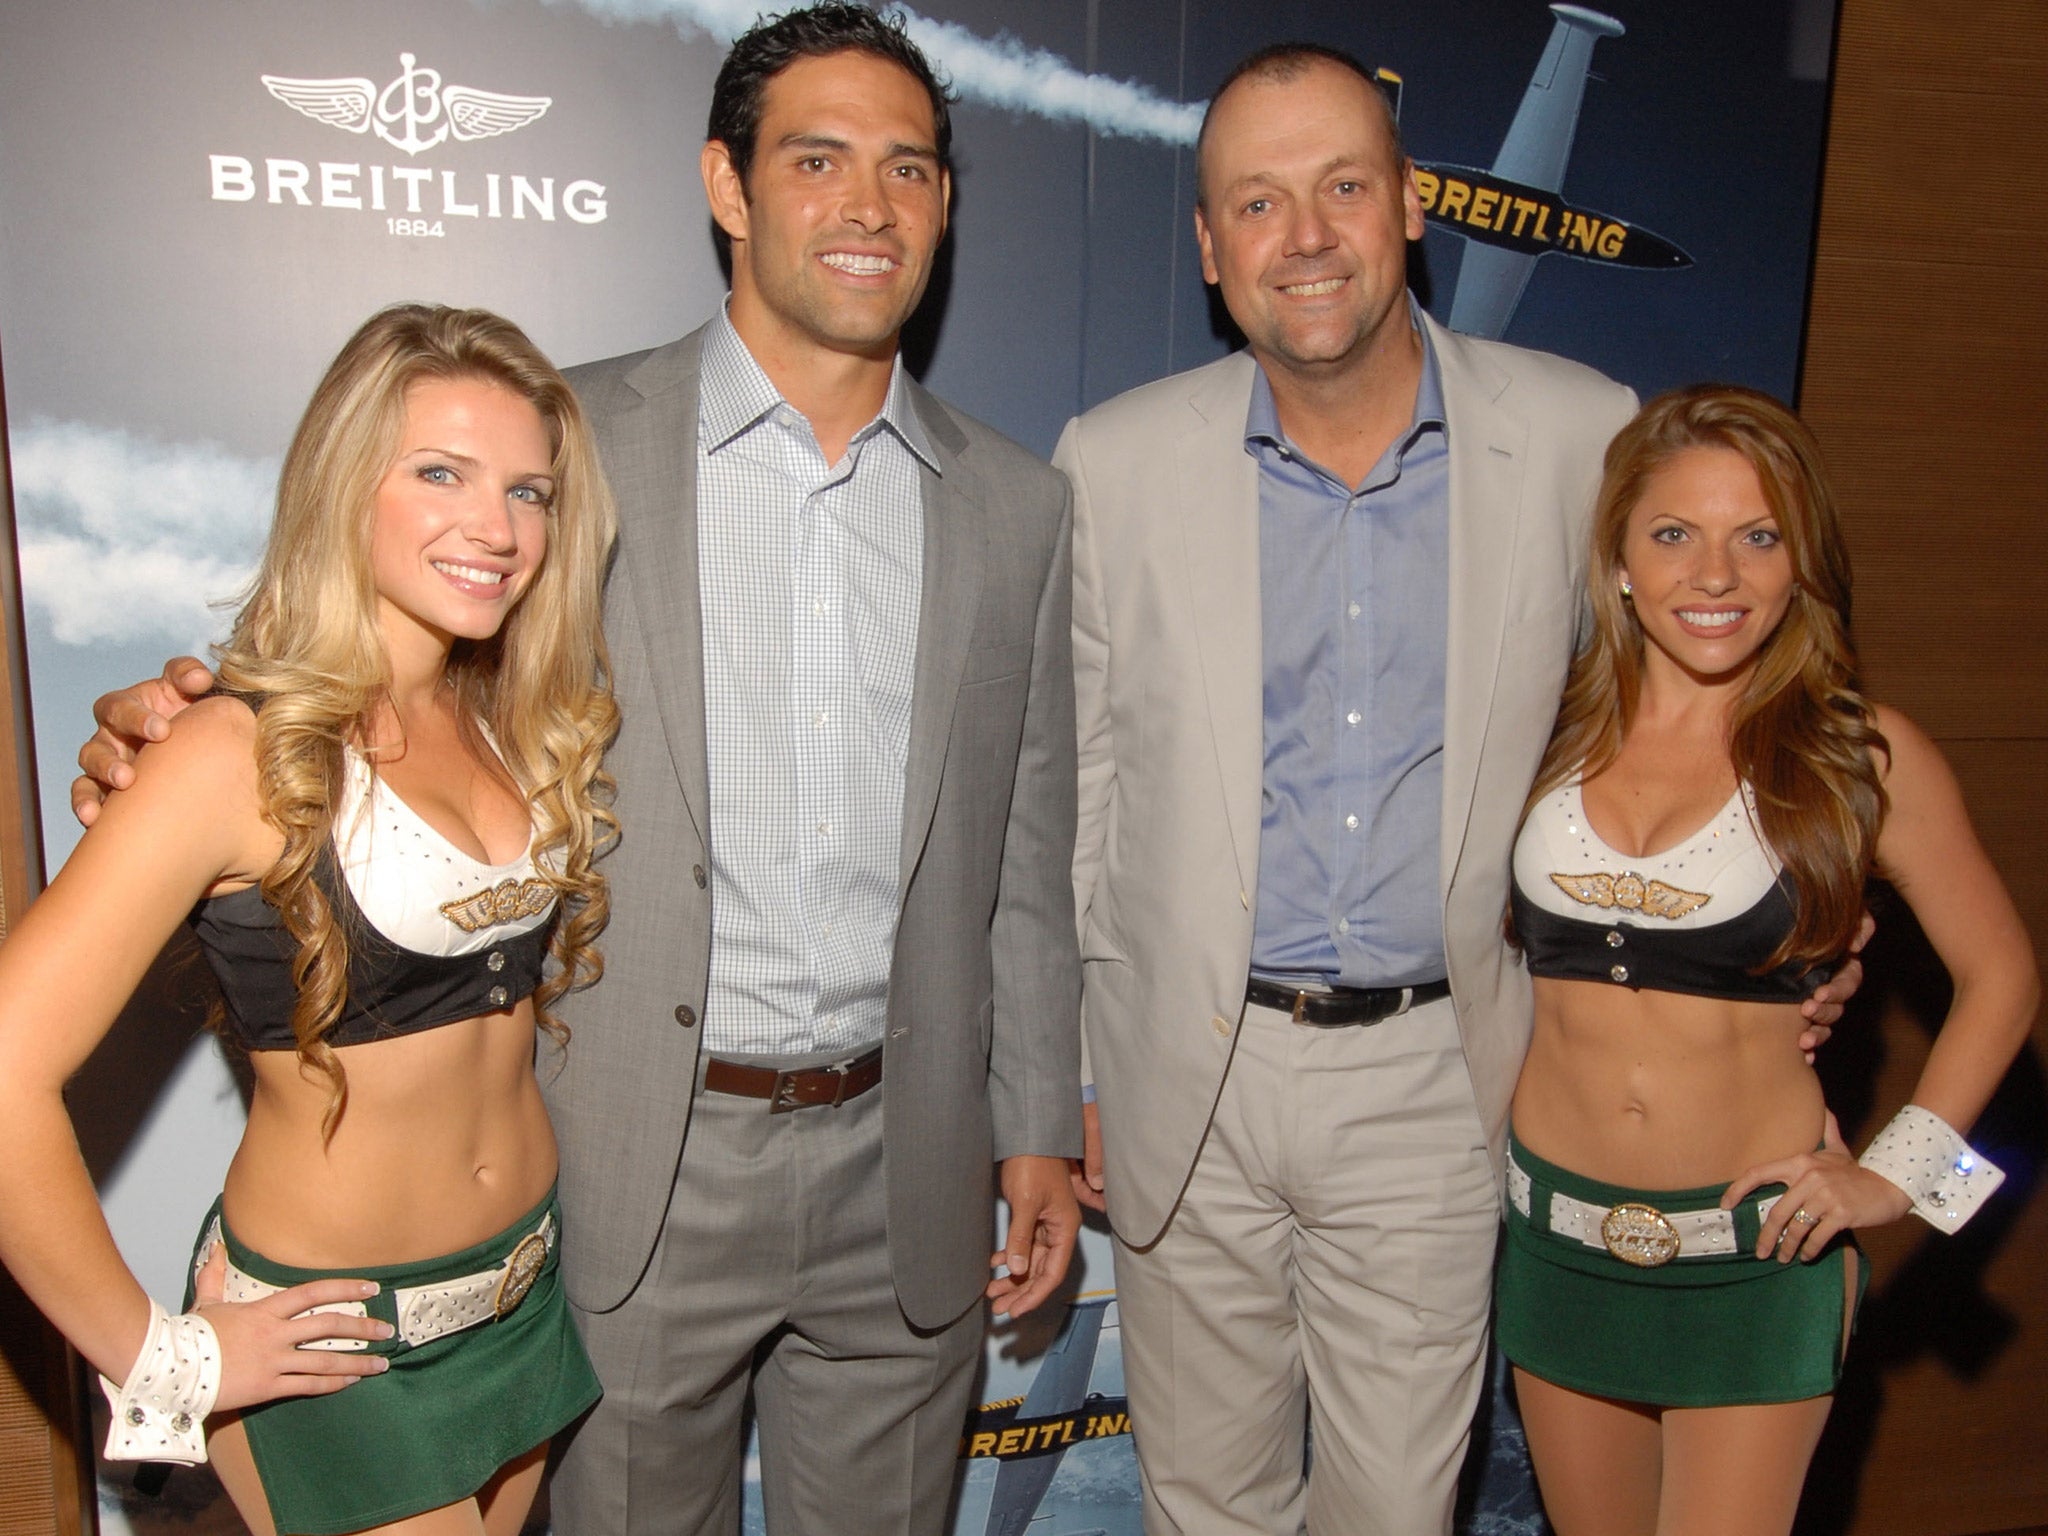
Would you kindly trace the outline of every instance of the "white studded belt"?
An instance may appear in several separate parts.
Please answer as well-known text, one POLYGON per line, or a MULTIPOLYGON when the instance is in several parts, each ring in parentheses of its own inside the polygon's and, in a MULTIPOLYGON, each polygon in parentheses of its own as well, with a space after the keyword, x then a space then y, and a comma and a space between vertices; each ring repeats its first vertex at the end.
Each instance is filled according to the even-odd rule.
MULTIPOLYGON (((1547 1222, 1538 1221, 1534 1213, 1531 1176, 1516 1163, 1510 1150, 1507 1166, 1507 1193, 1516 1211, 1540 1229, 1561 1235, 1638 1267, 1655 1268, 1676 1259, 1735 1254, 1738 1250, 1735 1212, 1715 1206, 1687 1211, 1662 1211, 1646 1203, 1633 1201, 1607 1206, 1586 1202, 1554 1189, 1549 1193, 1547 1222)), ((1780 1195, 1754 1199, 1759 1225, 1768 1217, 1780 1195)))
MULTIPOLYGON (((518 1240, 501 1264, 447 1281, 393 1288, 391 1294, 398 1337, 410 1348, 509 1315, 529 1293, 556 1242, 558 1229, 552 1210, 533 1229, 518 1240)), ((226 1265, 223 1300, 233 1303, 253 1302, 286 1289, 243 1273, 229 1260, 226 1265)), ((300 1347, 348 1351, 368 1349, 368 1341, 350 1337, 313 1340, 300 1347)), ((309 1313, 332 1313, 355 1316, 369 1316, 367 1304, 359 1301, 332 1303, 309 1309, 309 1313)), ((217 1216, 195 1256, 195 1270, 207 1262, 214 1244, 222 1238, 217 1216)))

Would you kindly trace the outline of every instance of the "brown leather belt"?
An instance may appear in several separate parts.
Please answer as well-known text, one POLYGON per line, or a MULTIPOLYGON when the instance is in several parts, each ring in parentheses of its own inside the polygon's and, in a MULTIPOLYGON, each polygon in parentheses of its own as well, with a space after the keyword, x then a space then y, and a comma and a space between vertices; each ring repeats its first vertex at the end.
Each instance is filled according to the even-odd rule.
POLYGON ((1371 1024, 1450 995, 1448 980, 1439 980, 1410 987, 1367 989, 1336 987, 1325 990, 1295 989, 1254 977, 1247 980, 1246 1002, 1287 1013, 1295 1022, 1328 1027, 1371 1024))
POLYGON ((874 1088, 882 1079, 882 1047, 878 1047, 846 1063, 788 1072, 711 1057, 706 1064, 703 1087, 708 1091, 769 1101, 769 1113, 782 1113, 813 1106, 835 1107, 874 1088))

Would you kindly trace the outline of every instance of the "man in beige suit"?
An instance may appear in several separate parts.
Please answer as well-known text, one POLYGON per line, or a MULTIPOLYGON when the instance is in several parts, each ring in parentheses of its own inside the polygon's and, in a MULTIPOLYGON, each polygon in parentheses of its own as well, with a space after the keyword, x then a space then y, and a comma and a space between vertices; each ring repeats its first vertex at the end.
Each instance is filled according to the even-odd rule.
POLYGON ((1075 878, 1084 968, 1083 1045, 1095 1094, 1082 1198, 1107 1198, 1148 1533, 1446 1532, 1480 1384, 1505 1116, 1530 1027, 1528 980, 1502 938, 1511 841, 1552 723, 1576 630, 1586 521, 1607 441, 1635 408, 1632 393, 1576 363, 1444 332, 1405 291, 1406 246, 1424 231, 1417 189, 1383 98, 1355 61, 1320 48, 1285 46, 1249 58, 1212 101, 1199 148, 1197 230, 1204 266, 1249 342, 1248 353, 1132 391, 1071 423, 1055 456, 1075 484, 1075 631, 1081 787, 1075 878), (1304 1473, 1304 1418, 1313 1423, 1312 1469, 1304 1473))

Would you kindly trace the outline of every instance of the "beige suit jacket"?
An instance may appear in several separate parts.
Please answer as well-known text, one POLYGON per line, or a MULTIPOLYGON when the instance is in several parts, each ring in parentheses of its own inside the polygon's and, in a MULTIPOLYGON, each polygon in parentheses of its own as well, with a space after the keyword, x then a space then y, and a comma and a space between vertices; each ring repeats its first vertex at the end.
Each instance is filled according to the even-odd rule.
MULTIPOLYGON (((1237 1039, 1252 941, 1262 804, 1263 734, 1257 471, 1242 438, 1256 364, 1242 353, 1113 399, 1070 424, 1054 457, 1074 483, 1075 648, 1080 788, 1075 887, 1082 952, 1084 1050, 1101 1105, 1110 1217, 1123 1240, 1143 1247, 1162 1232, 1193 1167, 1237 1039)), ((1504 1146, 1507 1108, 1531 1027, 1529 980, 1502 938, 1512 838, 1553 720, 1578 626, 1588 519, 1607 441, 1634 411, 1635 396, 1592 370, 1552 356, 1452 335, 1424 318, 1441 370, 1450 452, 1450 585, 1440 885, 1450 980, 1476 1103, 1498 1161, 1504 1146)))

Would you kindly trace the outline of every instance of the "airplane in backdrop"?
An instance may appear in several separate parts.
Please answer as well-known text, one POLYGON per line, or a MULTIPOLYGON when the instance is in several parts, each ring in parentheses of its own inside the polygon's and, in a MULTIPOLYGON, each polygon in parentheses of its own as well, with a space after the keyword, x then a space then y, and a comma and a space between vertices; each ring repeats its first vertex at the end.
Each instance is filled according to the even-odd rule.
MULTIPOLYGON (((1427 222, 1466 241, 1447 323, 1453 331, 1496 340, 1505 332, 1540 257, 1557 256, 1643 270, 1673 271, 1692 266, 1692 258, 1670 240, 1627 221, 1567 202, 1561 195, 1595 44, 1602 38, 1620 38, 1626 30, 1617 19, 1576 4, 1558 3, 1548 7, 1557 19, 1494 164, 1487 169, 1418 161, 1414 169, 1427 222)), ((1403 80, 1396 72, 1380 68, 1377 77, 1398 118, 1403 80)))
POLYGON ((1112 1295, 1076 1299, 1057 1337, 1042 1357, 1027 1393, 1022 1398, 987 1404, 971 1415, 963 1440, 963 1457, 996 1459, 999 1463, 983 1536, 1108 1536, 1104 1526, 1056 1526, 1055 1516, 1040 1513, 1040 1506, 1072 1445, 1129 1434, 1128 1399, 1088 1391, 1105 1333, 1116 1348, 1120 1331, 1111 1310, 1112 1295))

